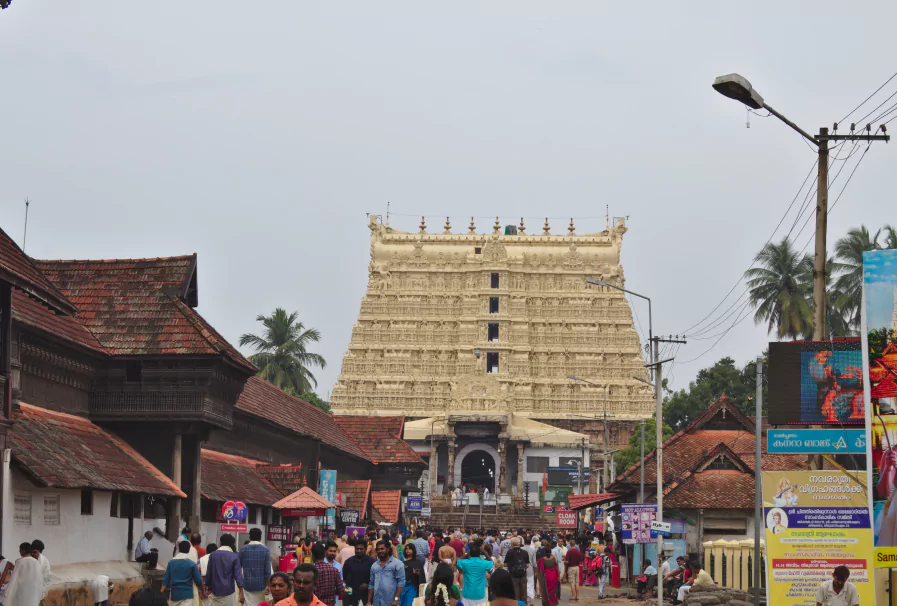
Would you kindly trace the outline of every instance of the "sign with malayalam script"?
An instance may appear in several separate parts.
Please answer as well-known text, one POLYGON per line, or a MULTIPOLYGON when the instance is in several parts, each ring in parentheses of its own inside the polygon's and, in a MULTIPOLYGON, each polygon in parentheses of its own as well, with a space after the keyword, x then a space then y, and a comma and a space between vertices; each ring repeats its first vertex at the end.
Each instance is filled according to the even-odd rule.
POLYGON ((769 429, 767 435, 767 448, 769 453, 786 454, 866 454, 866 429, 840 429, 769 429))

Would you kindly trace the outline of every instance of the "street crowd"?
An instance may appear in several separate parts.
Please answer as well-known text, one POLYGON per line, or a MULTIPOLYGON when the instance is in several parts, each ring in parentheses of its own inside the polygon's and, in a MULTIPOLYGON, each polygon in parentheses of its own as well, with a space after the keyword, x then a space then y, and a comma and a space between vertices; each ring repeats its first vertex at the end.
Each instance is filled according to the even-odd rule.
MULTIPOLYGON (((295 554, 297 563, 292 573, 275 572, 271 552, 261 541, 261 529, 251 529, 248 541, 238 549, 234 535, 222 534, 218 543, 200 547, 201 538, 185 528, 177 541, 176 554, 166 567, 162 588, 171 606, 336 606, 339 599, 343 606, 456 606, 459 602, 466 606, 533 606, 538 599, 542 606, 556 606, 564 584, 569 586, 570 600, 578 601, 581 585, 595 585, 603 598, 606 584, 619 584, 618 554, 610 535, 535 532, 518 529, 500 532, 463 529, 421 529, 405 534, 400 531, 371 530, 364 536, 299 539, 295 554)), ((149 545, 152 535, 149 531, 135 549, 135 559, 155 568, 159 554, 149 545)), ((135 592, 130 606, 155 606, 164 604, 152 589, 135 592)))

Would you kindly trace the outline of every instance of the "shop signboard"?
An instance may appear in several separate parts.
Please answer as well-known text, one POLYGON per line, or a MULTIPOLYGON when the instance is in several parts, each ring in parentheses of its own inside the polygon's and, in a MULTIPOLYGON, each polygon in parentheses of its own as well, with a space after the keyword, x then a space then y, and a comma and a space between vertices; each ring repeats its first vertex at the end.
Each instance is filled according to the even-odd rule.
POLYGON ((407 498, 407 505, 408 511, 421 511, 423 505, 423 501, 422 496, 410 496, 410 494, 407 498))
POLYGON ((558 527, 571 528, 575 528, 578 524, 578 516, 577 512, 568 511, 566 512, 558 512, 556 515, 556 523, 558 527))
POLYGON ((247 532, 248 528, 247 524, 220 524, 220 531, 223 533, 234 533, 247 532))
POLYGON ((292 530, 290 526, 281 526, 269 525, 267 529, 267 541, 289 541, 292 536, 292 530))
POLYGON ((767 433, 767 451, 771 454, 866 454, 866 428, 810 429, 786 428, 788 429, 769 429, 767 433))
POLYGON ((344 509, 340 511, 340 520, 343 525, 350 526, 356 526, 360 519, 360 511, 358 510, 344 509))
MULTIPOLYGON (((335 503, 336 499, 336 492, 337 472, 334 470, 319 470, 318 494, 330 503, 335 503)), ((335 528, 335 509, 329 508, 319 522, 324 526, 330 528, 335 528)))

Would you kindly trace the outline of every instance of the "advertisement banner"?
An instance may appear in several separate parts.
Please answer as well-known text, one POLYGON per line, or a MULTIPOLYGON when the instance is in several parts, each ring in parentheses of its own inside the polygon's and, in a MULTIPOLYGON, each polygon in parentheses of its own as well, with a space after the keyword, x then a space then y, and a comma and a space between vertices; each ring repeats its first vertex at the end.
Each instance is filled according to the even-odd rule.
POLYGON ((622 528, 621 530, 623 544, 638 544, 655 542, 656 538, 651 538, 651 523, 656 521, 657 507, 656 503, 623 503, 621 507, 622 528))
POLYGON ((407 496, 407 509, 410 511, 421 511, 423 504, 423 500, 422 496, 407 496))
POLYGON ((768 429, 767 434, 767 452, 773 454, 866 454, 866 429, 846 428, 844 429, 768 429))
POLYGON ((863 344, 863 360, 867 438, 867 451, 870 487, 869 493, 875 531, 874 565, 881 570, 876 570, 876 585, 880 595, 886 591, 889 573, 886 569, 897 567, 897 506, 894 502, 897 484, 897 422, 897 249, 868 251, 863 253, 863 303, 861 333, 863 344))
MULTIPOLYGON (((336 502, 336 488, 337 474, 335 470, 319 470, 318 493, 325 499, 331 503, 336 502)), ((325 515, 321 518, 320 523, 324 526, 330 528, 335 528, 335 509, 327 509, 325 515)))
POLYGON ((763 471, 762 476, 764 516, 769 603, 802 606, 816 606, 816 590, 822 582, 830 580, 835 566, 846 565, 850 570, 849 581, 856 585, 862 604, 874 604, 874 589, 872 579, 872 533, 864 475, 837 471, 763 471))

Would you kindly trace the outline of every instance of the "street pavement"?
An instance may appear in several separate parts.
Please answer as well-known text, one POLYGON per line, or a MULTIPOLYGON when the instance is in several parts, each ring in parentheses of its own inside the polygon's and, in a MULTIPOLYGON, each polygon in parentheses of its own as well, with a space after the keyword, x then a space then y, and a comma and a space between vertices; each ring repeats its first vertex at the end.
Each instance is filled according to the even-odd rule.
MULTIPOLYGON (((565 584, 562 588, 561 593, 561 599, 558 606, 589 606, 593 605, 612 606, 622 606, 623 604, 638 605, 645 603, 641 601, 629 599, 625 597, 630 590, 626 588, 620 589, 614 589, 610 587, 605 587, 605 599, 599 601, 597 588, 589 587, 580 587, 580 599, 576 602, 570 601, 571 594, 569 585, 565 584)), ((539 606, 541 600, 536 600, 536 606, 539 606)))

